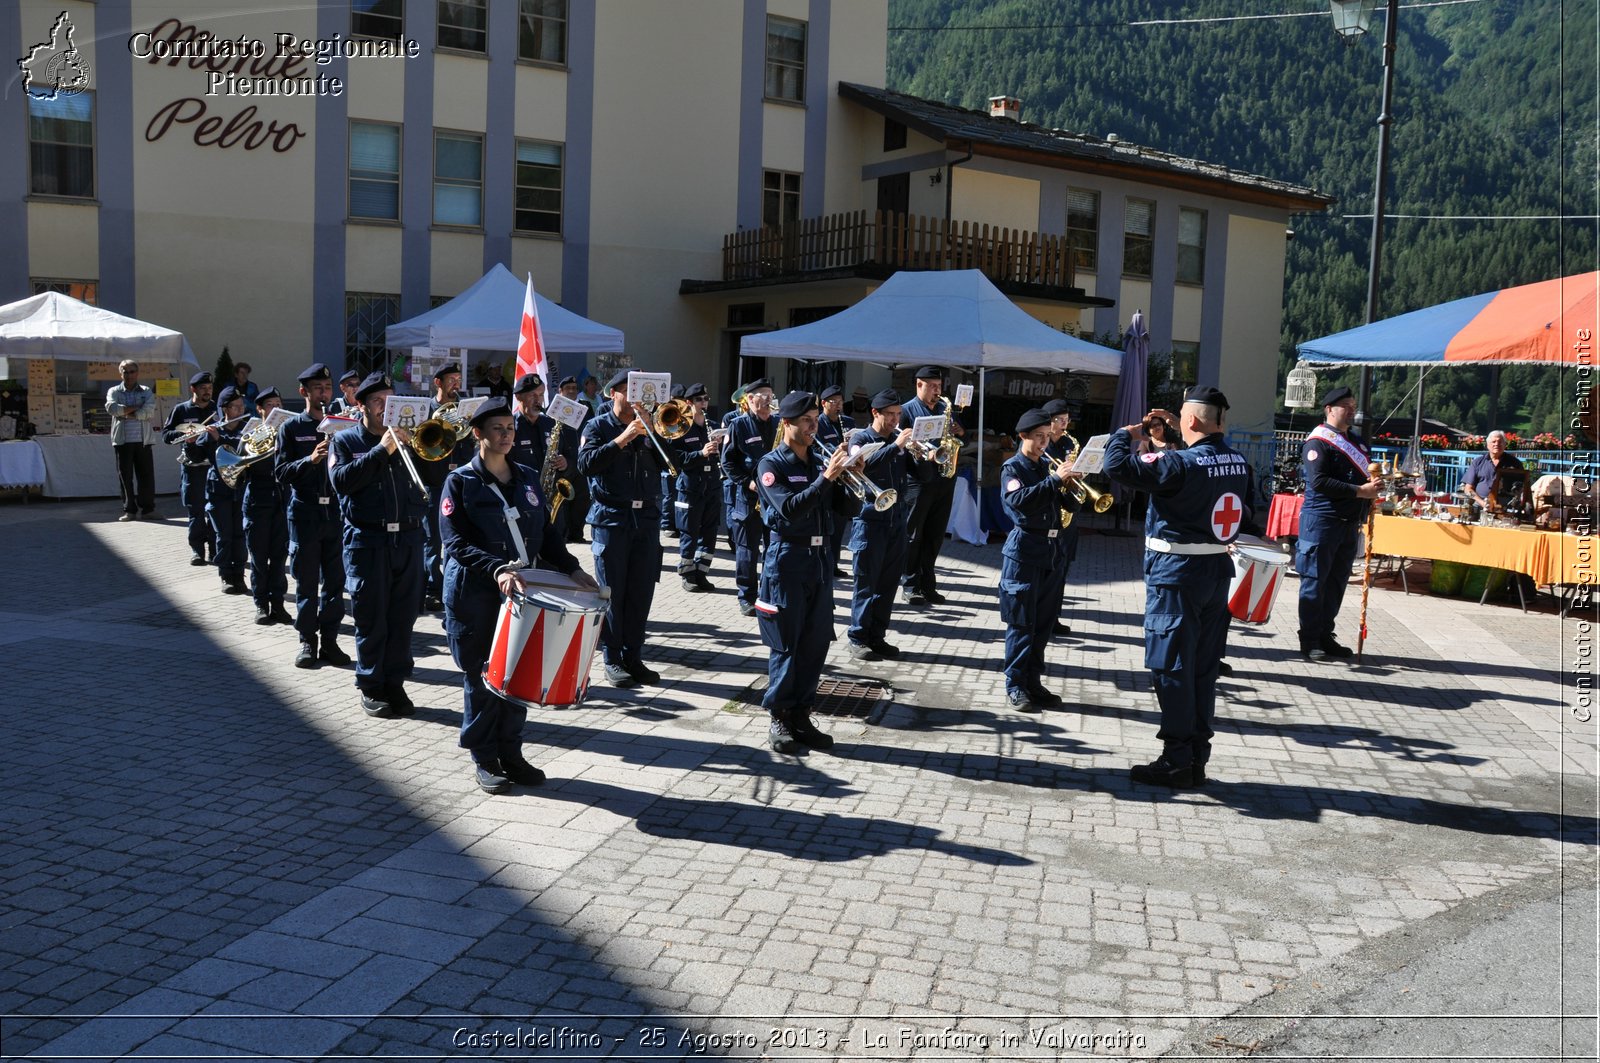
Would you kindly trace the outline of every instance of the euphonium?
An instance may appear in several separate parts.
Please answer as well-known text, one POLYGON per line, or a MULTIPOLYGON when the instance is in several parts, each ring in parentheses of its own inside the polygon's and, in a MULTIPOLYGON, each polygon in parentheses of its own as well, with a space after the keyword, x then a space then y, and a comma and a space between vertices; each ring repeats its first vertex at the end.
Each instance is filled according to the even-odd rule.
POLYGON ((461 414, 458 404, 451 402, 439 406, 427 420, 416 426, 411 435, 410 445, 417 455, 427 461, 439 461, 449 456, 461 440, 471 434, 470 422, 461 414))
POLYGON ((676 440, 686 434, 693 423, 695 408, 685 399, 671 399, 656 406, 653 412, 652 420, 655 432, 665 439, 676 440))

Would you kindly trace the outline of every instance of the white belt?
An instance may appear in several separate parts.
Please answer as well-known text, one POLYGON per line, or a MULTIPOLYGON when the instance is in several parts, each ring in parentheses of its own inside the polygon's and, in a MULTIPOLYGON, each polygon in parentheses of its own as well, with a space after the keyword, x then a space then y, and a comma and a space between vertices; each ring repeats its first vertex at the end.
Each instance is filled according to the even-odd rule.
POLYGON ((1220 554, 1226 553, 1230 550, 1226 544, 1176 543, 1147 536, 1144 543, 1147 549, 1157 552, 1189 556, 1220 554))

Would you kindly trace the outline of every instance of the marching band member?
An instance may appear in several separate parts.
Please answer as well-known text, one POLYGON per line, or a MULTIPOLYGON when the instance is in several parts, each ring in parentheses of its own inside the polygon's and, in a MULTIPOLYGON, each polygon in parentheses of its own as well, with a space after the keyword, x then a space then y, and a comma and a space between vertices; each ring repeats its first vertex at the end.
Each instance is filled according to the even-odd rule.
POLYGON ((1308 433, 1303 453, 1302 474, 1306 486, 1294 563, 1301 578, 1299 593, 1299 639, 1301 656, 1309 660, 1350 657, 1353 651, 1335 640, 1334 631, 1369 507, 1381 488, 1381 479, 1368 477, 1369 452, 1365 440, 1352 431, 1357 402, 1348 387, 1333 388, 1321 397, 1326 421, 1308 433))
POLYGON ((1039 409, 1024 412, 1015 426, 1020 448, 1001 468, 1002 503, 1013 524, 1003 549, 999 588, 1000 615, 1007 625, 1004 668, 1007 700, 1011 706, 1027 713, 1062 704, 1062 699, 1043 685, 1044 659, 1055 617, 1050 606, 1058 601, 1059 585, 1064 576, 1062 545, 1064 514, 1071 511, 1072 501, 1063 491, 1064 473, 1053 471, 1045 460, 1051 417, 1039 409))
POLYGON ((745 385, 745 398, 750 411, 734 418, 729 425, 730 435, 722 453, 722 468, 731 485, 732 503, 727 512, 730 536, 735 558, 735 575, 741 614, 754 616, 765 532, 755 479, 757 464, 775 445, 778 426, 772 415, 773 390, 769 381, 763 378, 745 385))
MULTIPOLYGON (((1073 411, 1071 405, 1064 399, 1053 399, 1040 408, 1052 420, 1049 427, 1050 441, 1045 450, 1046 455, 1057 461, 1067 460, 1072 450, 1069 435, 1073 411)), ((1059 551, 1063 559, 1063 569, 1055 601, 1045 606, 1052 619, 1052 634, 1060 636, 1071 635, 1071 627, 1059 619, 1064 602, 1066 581, 1072 563, 1075 559, 1078 546, 1079 530, 1075 521, 1059 537, 1059 551)))
MULTIPOLYGON (((285 565, 288 549, 288 531, 283 495, 275 478, 272 458, 254 461, 245 471, 243 491, 244 532, 250 565, 250 580, 256 607, 256 624, 292 623, 293 619, 283 607, 287 586, 285 565)), ((274 386, 257 392, 256 415, 265 420, 273 410, 282 406, 283 400, 274 386)))
POLYGON ((645 630, 663 555, 659 532, 659 456, 649 439, 645 422, 627 400, 627 369, 615 373, 604 389, 611 400, 611 409, 585 422, 577 468, 588 480, 593 501, 589 512, 597 581, 611 592, 602 638, 605 673, 609 683, 622 689, 659 681, 660 675, 645 665, 642 658, 645 630))
POLYGON ((273 475, 289 490, 287 510, 290 567, 296 583, 296 627, 300 644, 294 664, 301 668, 316 668, 321 661, 343 666, 352 660, 336 644, 337 633, 344 613, 343 521, 334 497, 328 457, 332 435, 318 431, 332 392, 331 374, 323 363, 313 363, 298 376, 299 390, 307 405, 304 412, 280 425, 273 475))
MULTIPOLYGON (((434 613, 442 608, 442 554, 437 503, 445 480, 450 472, 470 461, 473 451, 470 439, 461 439, 451 454, 437 461, 420 461, 416 463, 430 498, 425 517, 424 562, 425 580, 423 610, 434 613)), ((432 376, 434 392, 431 398, 436 408, 458 401, 462 376, 458 366, 451 364, 439 368, 432 376)))
POLYGON ((685 589, 696 593, 714 589, 708 577, 721 517, 720 496, 723 482, 719 472, 720 443, 711 437, 706 417, 709 397, 704 384, 692 383, 684 391, 684 397, 694 409, 693 421, 687 431, 673 444, 677 451, 679 468, 673 514, 679 537, 679 557, 676 570, 685 589))
MULTIPOLYGON (((854 419, 843 414, 842 388, 832 384, 820 393, 821 411, 818 422, 817 440, 831 447, 847 446, 851 435, 855 430, 854 419)), ((839 566, 844 535, 858 509, 854 496, 849 491, 835 491, 834 495, 835 509, 835 528, 830 543, 834 578, 849 578, 848 574, 839 566)))
MULTIPOLYGON (((908 545, 905 571, 902 583, 905 600, 911 605, 940 604, 947 600, 937 589, 935 566, 942 548, 953 502, 955 478, 943 476, 940 465, 930 457, 918 455, 908 501, 908 545)), ((916 370, 916 396, 902 406, 900 428, 912 427, 917 417, 940 415, 949 409, 948 401, 942 400, 943 372, 938 366, 927 365, 916 370)), ((965 433, 951 415, 950 432, 958 436, 965 433)))
MULTIPOLYGON (((675 539, 679 537, 675 517, 678 499, 677 488, 677 477, 663 470, 661 477, 660 530, 675 539)), ((676 400, 683 400, 685 391, 684 385, 675 383, 670 386, 669 398, 676 400)), ((674 443, 673 447, 675 459, 682 451, 674 443)))
POLYGON ((1162 755, 1149 764, 1134 766, 1129 774, 1135 782, 1179 788, 1205 784, 1211 744, 1218 664, 1226 648, 1228 592, 1234 569, 1227 550, 1246 520, 1249 482, 1247 461, 1223 441, 1226 396, 1214 387, 1196 386, 1185 392, 1179 423, 1187 450, 1149 450, 1143 424, 1128 425, 1112 433, 1105 453, 1105 470, 1115 483, 1150 493, 1145 530, 1145 666, 1150 667, 1161 714, 1162 755))
MULTIPOLYGON (((525 374, 517 378, 512 390, 515 407, 513 414, 516 428, 511 460, 533 469, 542 476, 550 434, 557 424, 544 410, 544 380, 537 374, 525 374)), ((569 473, 566 477, 573 488, 573 497, 557 510, 555 527, 565 542, 568 524, 574 520, 581 526, 581 514, 574 518, 573 513, 579 496, 578 485, 583 479, 576 475, 577 451, 577 431, 562 423, 559 430, 554 467, 558 474, 569 473)))
POLYGON ((228 486, 221 478, 215 457, 222 446, 237 447, 247 400, 231 385, 223 388, 218 397, 218 427, 209 430, 202 446, 207 453, 210 465, 206 481, 206 511, 216 546, 216 561, 225 594, 250 594, 244 582, 246 554, 242 507, 242 488, 228 486))
POLYGON ((453 658, 463 673, 463 713, 459 744, 471 754, 479 787, 492 795, 506 792, 513 784, 535 786, 545 781, 544 772, 528 763, 520 749, 527 708, 490 693, 482 679, 503 597, 526 587, 518 572, 535 564, 570 575, 581 587, 595 587, 548 519, 548 501, 539 495, 539 469, 511 460, 517 425, 503 398, 489 398, 470 419, 477 456, 447 477, 439 507, 444 556, 444 625, 453 658))
POLYGON ((830 495, 849 458, 847 449, 839 446, 825 465, 811 447, 816 438, 818 404, 810 392, 790 392, 779 405, 782 436, 777 446, 758 461, 756 472, 761 510, 770 532, 761 579, 761 595, 756 607, 762 640, 769 650, 769 682, 762 704, 770 713, 769 742, 773 751, 793 755, 803 747, 830 750, 835 740, 815 727, 810 716, 828 645, 833 639, 831 562, 827 552, 832 520, 830 495))
POLYGON ((886 642, 886 634, 904 565, 908 508, 904 496, 913 474, 906 451, 913 430, 899 428, 901 405, 893 389, 884 389, 871 399, 872 425, 854 432, 848 441, 851 452, 876 441, 886 443, 866 461, 863 476, 880 488, 897 492, 897 504, 881 512, 864 502, 852 522, 850 544, 854 574, 851 621, 847 634, 850 655, 857 660, 895 659, 899 650, 886 642))
MULTIPOLYGON (((179 452, 182 469, 180 484, 180 501, 187 512, 188 542, 192 554, 190 565, 205 566, 216 554, 214 537, 205 513, 206 499, 205 494, 209 452, 200 446, 200 438, 190 437, 179 452)), ((201 423, 213 418, 217 408, 212 401, 212 374, 200 371, 189 379, 190 399, 173 407, 164 428, 163 439, 169 446, 186 437, 180 427, 186 424, 201 423)))
POLYGON ((362 380, 361 374, 356 370, 347 371, 338 378, 338 387, 341 394, 333 399, 325 408, 328 415, 359 416, 361 411, 356 395, 362 380))
POLYGON ((362 408, 362 422, 335 435, 331 443, 332 479, 345 525, 343 533, 344 565, 355 630, 356 654, 355 684, 360 691, 363 710, 372 718, 408 714, 414 707, 403 686, 414 668, 410 637, 421 606, 424 581, 422 542, 424 515, 430 503, 409 472, 400 448, 409 446, 410 431, 382 425, 387 397, 395 392, 391 379, 378 371, 366 377, 355 395, 362 408))

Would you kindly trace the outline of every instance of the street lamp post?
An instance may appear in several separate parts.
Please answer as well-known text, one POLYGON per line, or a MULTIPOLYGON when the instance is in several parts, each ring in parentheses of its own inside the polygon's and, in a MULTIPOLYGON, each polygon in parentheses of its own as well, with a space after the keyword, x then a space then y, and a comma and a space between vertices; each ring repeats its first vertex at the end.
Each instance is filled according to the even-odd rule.
MULTIPOLYGON (((1370 324, 1378 318, 1381 274, 1381 255, 1384 231, 1384 201, 1387 182, 1395 55, 1398 0, 1386 0, 1386 9, 1383 51, 1383 83, 1380 114, 1378 120, 1379 137, 1373 200, 1373 213, 1365 323, 1370 324)), ((1335 30, 1348 43, 1368 32, 1376 0, 1329 0, 1335 30)), ((1364 424, 1370 400, 1372 373, 1370 366, 1362 366, 1360 377, 1357 423, 1364 424)))

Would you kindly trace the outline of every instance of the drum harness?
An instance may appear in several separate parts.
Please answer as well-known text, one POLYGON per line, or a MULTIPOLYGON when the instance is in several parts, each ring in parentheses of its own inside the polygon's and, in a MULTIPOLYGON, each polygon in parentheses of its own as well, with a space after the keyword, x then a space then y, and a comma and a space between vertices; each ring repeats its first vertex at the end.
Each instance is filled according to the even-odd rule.
POLYGON ((507 570, 517 571, 531 567, 525 541, 520 531, 519 522, 520 512, 508 502, 498 483, 491 478, 486 480, 486 485, 501 502, 509 534, 517 554, 517 560, 509 562, 497 571, 496 575, 507 570))

